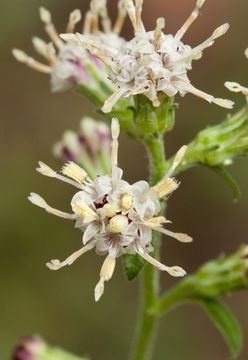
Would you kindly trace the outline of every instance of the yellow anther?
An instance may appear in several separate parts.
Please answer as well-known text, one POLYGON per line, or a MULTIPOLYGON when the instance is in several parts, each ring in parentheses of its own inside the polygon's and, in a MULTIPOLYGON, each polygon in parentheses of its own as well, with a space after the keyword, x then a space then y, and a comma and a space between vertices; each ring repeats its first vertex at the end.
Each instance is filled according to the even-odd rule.
POLYGON ((112 218, 111 219, 108 226, 109 231, 113 232, 114 233, 121 233, 126 230, 126 229, 128 225, 128 218, 125 216, 121 215, 117 215, 112 218))
POLYGON ((160 198, 161 198, 168 195, 173 192, 178 188, 179 184, 172 178, 168 178, 163 180, 153 187, 153 188, 157 193, 160 198))
POLYGON ((109 204, 105 204, 103 208, 105 215, 110 218, 114 217, 116 214, 116 210, 112 204, 108 203, 109 204))
POLYGON ((134 199, 132 195, 128 194, 124 194, 121 199, 121 208, 128 211, 129 210, 131 209, 134 203, 134 199))
POLYGON ((72 206, 73 212, 84 220, 84 223, 88 223, 93 221, 97 219, 98 217, 95 211, 93 210, 87 205, 81 201, 77 201, 79 202, 72 203, 72 206))
POLYGON ((77 182, 81 184, 84 183, 85 180, 88 176, 87 172, 82 168, 78 165, 72 162, 68 162, 62 169, 62 173, 67 176, 73 179, 77 182))

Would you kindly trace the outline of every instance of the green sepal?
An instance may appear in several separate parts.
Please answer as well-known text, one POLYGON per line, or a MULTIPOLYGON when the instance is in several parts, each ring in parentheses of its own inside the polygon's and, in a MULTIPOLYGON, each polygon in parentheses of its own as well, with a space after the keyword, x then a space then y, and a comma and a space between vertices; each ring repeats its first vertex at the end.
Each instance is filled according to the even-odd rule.
POLYGON ((135 121, 137 126, 140 130, 143 136, 155 133, 163 134, 169 131, 173 128, 175 120, 175 110, 176 106, 173 98, 166 95, 161 92, 158 96, 160 103, 159 107, 154 107, 152 103, 146 96, 142 95, 138 95, 134 96, 135 104, 135 121))
POLYGON ((129 281, 131 281, 135 279, 146 263, 146 261, 137 254, 135 255, 124 254, 122 257, 123 259, 124 269, 127 277, 129 281))
POLYGON ((239 324, 236 318, 227 306, 218 300, 214 299, 208 299, 199 297, 194 300, 203 307, 206 312, 208 316, 219 331, 227 343, 230 349, 231 354, 231 358, 235 358, 240 351, 242 347, 243 339, 242 332, 239 324))
POLYGON ((76 89, 76 93, 86 96, 89 100, 95 104, 96 106, 101 108, 103 106, 105 99, 106 101, 106 96, 104 97, 95 89, 91 88, 91 87, 84 84, 79 84, 76 89))

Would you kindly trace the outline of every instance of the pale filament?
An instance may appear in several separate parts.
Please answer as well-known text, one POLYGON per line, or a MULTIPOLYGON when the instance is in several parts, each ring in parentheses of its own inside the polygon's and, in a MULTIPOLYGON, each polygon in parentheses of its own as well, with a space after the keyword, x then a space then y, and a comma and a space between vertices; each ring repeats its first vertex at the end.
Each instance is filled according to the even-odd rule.
POLYGON ((67 266, 71 265, 80 257, 85 253, 89 251, 95 247, 96 241, 93 241, 88 244, 89 245, 84 246, 80 249, 71 255, 65 260, 62 262, 61 262, 58 260, 52 260, 46 264, 51 270, 57 270, 63 267, 69 265, 67 266))
POLYGON ((199 11, 200 9, 203 5, 205 1, 206 0, 198 0, 196 5, 193 11, 190 16, 176 34, 175 37, 177 40, 181 40, 181 39, 193 23, 198 17, 199 15, 199 11))

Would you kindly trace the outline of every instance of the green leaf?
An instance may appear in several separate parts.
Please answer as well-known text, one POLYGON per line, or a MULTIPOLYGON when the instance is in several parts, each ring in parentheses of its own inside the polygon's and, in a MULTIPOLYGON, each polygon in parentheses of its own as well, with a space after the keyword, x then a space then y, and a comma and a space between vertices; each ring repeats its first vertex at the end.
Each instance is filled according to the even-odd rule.
POLYGON ((240 195, 240 188, 237 182, 236 181, 226 169, 222 166, 216 166, 211 168, 215 171, 226 180, 231 187, 233 191, 234 195, 234 196, 233 200, 236 201, 239 199, 240 195))
POLYGON ((226 341, 229 346, 231 353, 232 359, 238 354, 242 347, 242 332, 239 325, 237 320, 228 307, 217 299, 197 298, 195 301, 202 305, 206 312, 209 317, 222 335, 226 341))
POLYGON ((137 254, 135 255, 124 254, 123 256, 123 260, 125 272, 129 281, 131 281, 137 276, 144 266, 146 262, 144 262, 146 261, 137 254))

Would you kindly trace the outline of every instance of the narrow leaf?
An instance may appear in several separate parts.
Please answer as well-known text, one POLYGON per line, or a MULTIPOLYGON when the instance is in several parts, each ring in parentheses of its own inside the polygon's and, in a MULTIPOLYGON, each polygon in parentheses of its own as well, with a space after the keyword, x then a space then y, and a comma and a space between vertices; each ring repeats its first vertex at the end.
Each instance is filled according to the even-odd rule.
POLYGON ((232 359, 238 354, 242 347, 242 332, 239 325, 237 320, 228 307, 217 299, 197 298, 196 302, 202 305, 205 310, 207 314, 224 338, 229 346, 231 353, 232 359))
POLYGON ((138 255, 137 254, 135 255, 124 254, 123 256, 123 260, 125 272, 129 281, 131 281, 137 276, 144 266, 145 264, 145 260, 138 255))
POLYGON ((232 200, 236 201, 239 199, 240 195, 240 189, 238 184, 236 181, 226 169, 222 166, 216 166, 211 168, 215 171, 226 180, 231 187, 233 191, 234 195, 234 199, 232 200))

